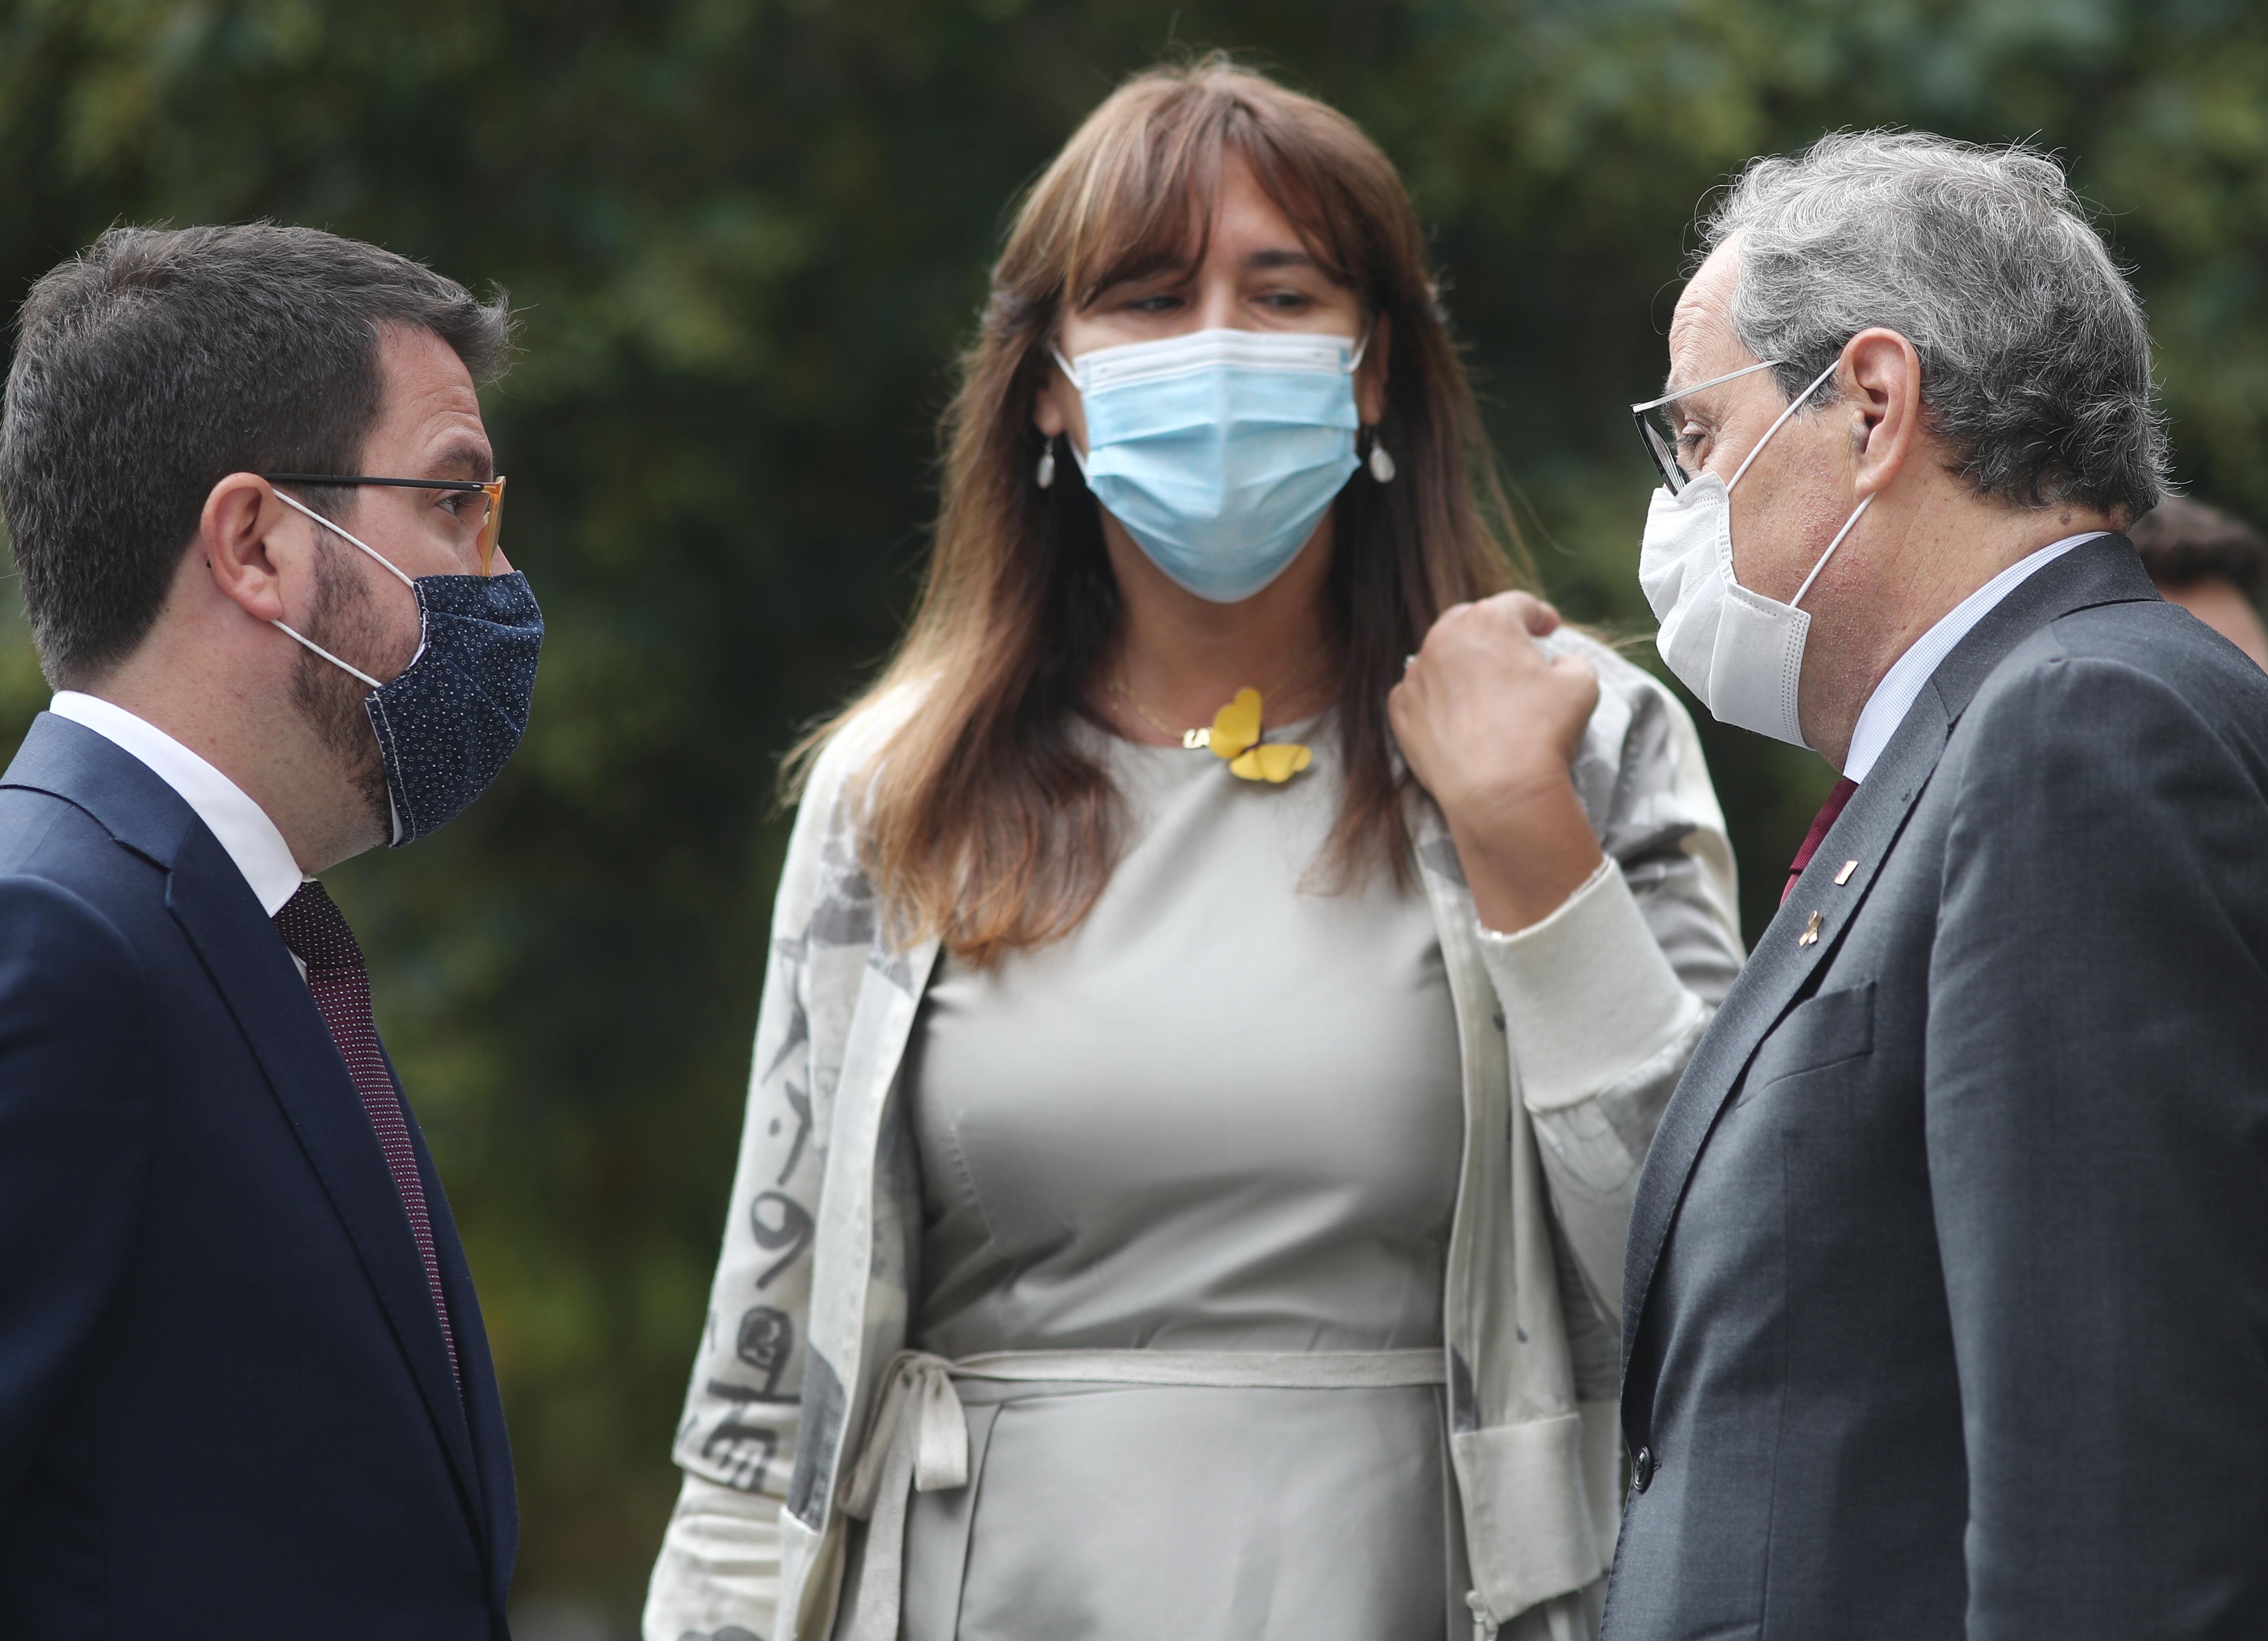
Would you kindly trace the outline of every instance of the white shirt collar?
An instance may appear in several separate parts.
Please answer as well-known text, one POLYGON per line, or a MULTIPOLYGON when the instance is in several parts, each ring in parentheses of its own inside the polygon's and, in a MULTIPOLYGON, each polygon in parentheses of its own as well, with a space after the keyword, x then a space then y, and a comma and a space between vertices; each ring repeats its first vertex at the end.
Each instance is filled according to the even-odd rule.
POLYGON ((1855 725, 1842 774, 1855 783, 1863 782, 1909 712, 1923 688, 1948 654, 1994 607, 2033 574, 2069 550, 2109 532, 2097 530, 2074 534, 2043 547, 2000 571, 1942 617, 1896 660, 1872 693, 1855 725))
POLYGON ((116 704, 82 692, 62 690, 55 693, 48 710, 100 734, 145 764, 186 802, 219 841, 270 917, 295 894, 305 879, 284 836, 260 806, 217 769, 170 735, 116 704))

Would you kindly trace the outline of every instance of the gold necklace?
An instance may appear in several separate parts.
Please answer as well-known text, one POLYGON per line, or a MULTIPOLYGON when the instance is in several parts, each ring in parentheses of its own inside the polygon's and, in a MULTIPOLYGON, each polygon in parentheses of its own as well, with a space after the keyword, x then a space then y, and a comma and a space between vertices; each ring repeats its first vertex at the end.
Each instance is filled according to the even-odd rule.
MULTIPOLYGON (((1312 763, 1312 750, 1305 744, 1263 741, 1263 698, 1258 691, 1248 687, 1239 690, 1233 699, 1217 711, 1210 725, 1178 731, 1181 745, 1187 749, 1207 749, 1228 763, 1231 774, 1241 779, 1282 784, 1312 763)), ((1170 739, 1177 732, 1154 715, 1115 677, 1109 685, 1145 723, 1170 739)))
POLYGON ((1209 730, 1202 728, 1192 728, 1177 731, 1160 719, 1123 685, 1114 679, 1110 683, 1111 689, 1123 700, 1130 708, 1149 725, 1170 740, 1178 740, 1180 745, 1188 749, 1196 749, 1206 746, 1209 730))

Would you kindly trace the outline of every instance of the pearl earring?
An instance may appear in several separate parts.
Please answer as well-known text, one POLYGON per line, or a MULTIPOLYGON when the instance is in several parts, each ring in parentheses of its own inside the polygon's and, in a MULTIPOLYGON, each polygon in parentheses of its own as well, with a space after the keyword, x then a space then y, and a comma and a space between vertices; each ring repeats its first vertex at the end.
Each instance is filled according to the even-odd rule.
POLYGON ((1050 435, 1038 461, 1035 475, 1036 486, 1044 490, 1051 488, 1056 479, 1055 437, 1050 435))
POLYGON ((1396 475, 1397 468, 1392 458, 1373 432, 1371 437, 1371 446, 1367 460, 1368 469, 1374 481, 1381 485, 1391 482, 1396 475))

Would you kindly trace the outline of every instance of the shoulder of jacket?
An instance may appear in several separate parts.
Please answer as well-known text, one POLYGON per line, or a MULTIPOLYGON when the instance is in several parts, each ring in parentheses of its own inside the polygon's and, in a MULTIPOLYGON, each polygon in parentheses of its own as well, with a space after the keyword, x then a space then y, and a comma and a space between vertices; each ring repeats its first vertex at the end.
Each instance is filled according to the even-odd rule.
POLYGON ((2069 659, 2123 662, 2184 695, 2201 696, 2200 706, 2218 706, 2237 715, 2254 715, 2268 692, 2268 674, 2230 643, 2186 609, 2168 600, 2125 600, 2088 607, 2055 619, 2029 642, 2051 641, 2069 659))
POLYGON ((1572 769, 1579 795, 1603 840, 1617 812, 1632 807, 1650 808, 1649 794, 1689 787, 1696 776, 1706 782, 1697 735, 1681 702, 1665 683, 1593 635, 1565 627, 1540 642, 1547 654, 1577 654, 1591 663, 1599 681, 1600 695, 1572 769))
POLYGON ((851 777, 865 771, 879 756, 890 739, 929 697, 932 686, 928 681, 903 683, 868 697, 836 729, 816 757, 803 802, 806 808, 816 799, 836 803, 851 777))
POLYGON ((91 848, 113 846, 116 840, 108 828, 81 804, 43 785, 9 782, 0 784, 0 872, 18 870, 20 864, 53 840, 91 848))
POLYGON ((1572 653, 1590 661, 1600 681, 1602 699, 1609 696, 1624 703, 1634 713, 1650 713, 1665 709, 1682 714, 1683 710, 1674 692, 1655 675, 1627 657, 1619 648, 1585 630, 1565 627, 1541 642, 1547 653, 1572 653))
POLYGON ((824 880, 840 883, 860 877, 858 817, 853 812, 864 782, 892 736, 929 695, 928 684, 906 684, 869 698, 836 729, 815 757, 798 805, 781 878, 775 924, 800 924, 824 880))
MULTIPOLYGON (((0 785, 0 872, 47 879, 65 887, 108 916, 130 916, 129 908, 149 908, 162 902, 170 872, 179 868, 172 859, 160 860, 147 846, 154 840, 123 837, 101 816, 71 795, 30 784, 0 785)), ((193 816, 183 826, 195 826, 193 816)))
POLYGON ((1986 677, 1961 716, 1957 733, 1971 743, 2066 744, 2094 750, 2146 729, 2134 750, 2163 752, 2191 733, 2222 740, 2250 739, 2268 708, 2268 678, 2244 656, 2169 607, 2155 618, 2138 622, 2114 613, 2143 608, 2142 605, 2095 607, 2050 622, 2017 644, 1986 677))
POLYGON ((98 1012, 115 1012, 129 984, 137 994, 144 982, 143 963, 130 939, 101 904, 100 886, 66 881, 36 870, 17 870, 0 876, 0 949, 31 959, 28 974, 39 986, 83 1000, 98 1012))

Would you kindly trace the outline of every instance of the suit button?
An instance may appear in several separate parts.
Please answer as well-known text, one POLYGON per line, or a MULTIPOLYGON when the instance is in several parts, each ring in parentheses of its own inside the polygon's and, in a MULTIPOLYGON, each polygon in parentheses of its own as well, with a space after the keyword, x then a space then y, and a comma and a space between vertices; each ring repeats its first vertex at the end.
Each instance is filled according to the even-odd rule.
POLYGON ((1631 1470, 1631 1486, 1634 1492, 1645 1492, 1651 1482, 1654 1467, 1654 1458, 1650 1446, 1642 1446, 1633 1457, 1631 1470))

